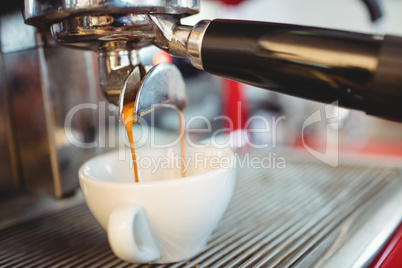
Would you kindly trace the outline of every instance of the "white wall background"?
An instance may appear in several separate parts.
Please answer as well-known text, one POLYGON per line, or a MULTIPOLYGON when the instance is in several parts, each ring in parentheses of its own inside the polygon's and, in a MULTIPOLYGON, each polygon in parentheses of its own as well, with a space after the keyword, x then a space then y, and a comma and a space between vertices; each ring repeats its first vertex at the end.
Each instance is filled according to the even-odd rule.
POLYGON ((234 7, 223 7, 216 1, 201 0, 201 13, 188 19, 191 24, 201 19, 228 18, 276 22, 308 25, 371 33, 389 33, 402 35, 402 0, 377 0, 383 9, 384 17, 374 25, 370 22, 368 11, 361 0, 247 0, 238 6, 234 7))

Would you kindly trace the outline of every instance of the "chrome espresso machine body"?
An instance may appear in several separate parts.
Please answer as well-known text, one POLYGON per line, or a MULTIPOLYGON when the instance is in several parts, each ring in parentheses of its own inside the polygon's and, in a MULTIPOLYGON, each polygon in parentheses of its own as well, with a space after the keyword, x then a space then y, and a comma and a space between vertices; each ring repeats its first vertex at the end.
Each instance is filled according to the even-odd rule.
MULTIPOLYGON (((0 18, 1 39, 0 90, 0 159, 0 191, 1 205, 18 196, 22 195, 34 194, 64 197, 74 194, 78 186, 76 173, 79 166, 99 149, 94 148, 82 149, 72 145, 65 137, 65 131, 70 131, 77 140, 81 142, 90 143, 96 141, 97 116, 96 111, 89 109, 83 109, 75 114, 68 130, 65 127, 65 119, 72 108, 82 103, 97 103, 102 98, 97 89, 98 81, 96 67, 96 60, 91 53, 60 47, 52 39, 49 31, 25 25, 21 15, 20 6, 14 5, 5 8, 2 2, 0 18)), ((14 207, 15 215, 18 208, 14 207)), ((29 203, 35 203, 32 199, 29 203)))

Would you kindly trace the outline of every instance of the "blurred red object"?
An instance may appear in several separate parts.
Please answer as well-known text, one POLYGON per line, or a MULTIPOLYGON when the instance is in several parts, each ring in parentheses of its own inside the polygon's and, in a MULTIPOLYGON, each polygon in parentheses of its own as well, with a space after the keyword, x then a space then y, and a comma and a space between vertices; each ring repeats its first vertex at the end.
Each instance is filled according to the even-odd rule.
POLYGON ((172 62, 172 58, 170 54, 166 52, 161 50, 154 54, 154 55, 152 59, 152 63, 154 66, 161 63, 170 63, 172 62))
POLYGON ((226 5, 237 5, 245 1, 246 0, 217 0, 220 2, 226 5))
POLYGON ((223 97, 223 105, 224 113, 231 121, 231 126, 226 122, 226 128, 231 128, 232 132, 241 129, 245 130, 245 125, 248 118, 248 111, 246 102, 245 97, 243 91, 242 84, 238 82, 226 79, 223 79, 222 83, 223 91, 222 93, 223 97))
POLYGON ((402 224, 399 227, 391 238, 377 256, 368 268, 398 268, 402 266, 402 224))

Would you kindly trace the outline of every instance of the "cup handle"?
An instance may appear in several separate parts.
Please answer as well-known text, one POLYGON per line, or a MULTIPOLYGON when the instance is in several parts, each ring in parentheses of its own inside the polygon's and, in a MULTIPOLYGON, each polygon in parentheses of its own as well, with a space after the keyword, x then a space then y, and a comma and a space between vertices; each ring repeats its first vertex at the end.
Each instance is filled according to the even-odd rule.
POLYGON ((128 205, 124 205, 117 208, 112 212, 109 218, 107 230, 109 243, 114 253, 121 259, 129 262, 142 263, 150 262, 159 259, 162 255, 160 250, 149 224, 144 210, 141 205, 133 204, 128 205))

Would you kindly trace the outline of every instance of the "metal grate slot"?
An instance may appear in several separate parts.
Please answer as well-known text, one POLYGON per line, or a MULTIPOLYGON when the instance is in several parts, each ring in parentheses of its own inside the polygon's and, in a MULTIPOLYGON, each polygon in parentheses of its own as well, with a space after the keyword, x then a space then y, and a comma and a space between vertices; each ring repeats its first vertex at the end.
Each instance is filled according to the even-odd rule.
MULTIPOLYGON (((357 164, 341 164, 336 169, 317 162, 288 156, 286 169, 239 169, 236 187, 232 201, 222 220, 212 236, 206 249, 194 258, 178 263, 163 265, 137 265, 124 262, 115 257, 108 244, 105 231, 99 226, 84 204, 76 205, 65 210, 51 213, 0 231, 0 267, 198 267, 293 267, 306 260, 323 266, 333 260, 329 250, 325 255, 325 260, 313 253, 316 248, 330 248, 335 253, 346 240, 357 234, 347 231, 356 229, 356 224, 360 224, 362 217, 369 217, 367 211, 373 214, 386 206, 396 206, 379 221, 398 223, 402 216, 402 210, 397 207, 402 197, 402 182, 398 168, 357 164), (334 241, 327 242, 334 236, 334 241)), ((374 226, 382 226, 381 222, 371 223, 374 226)), ((378 248, 383 244, 379 241, 378 248)), ((389 234, 394 230, 390 228, 389 234)))

